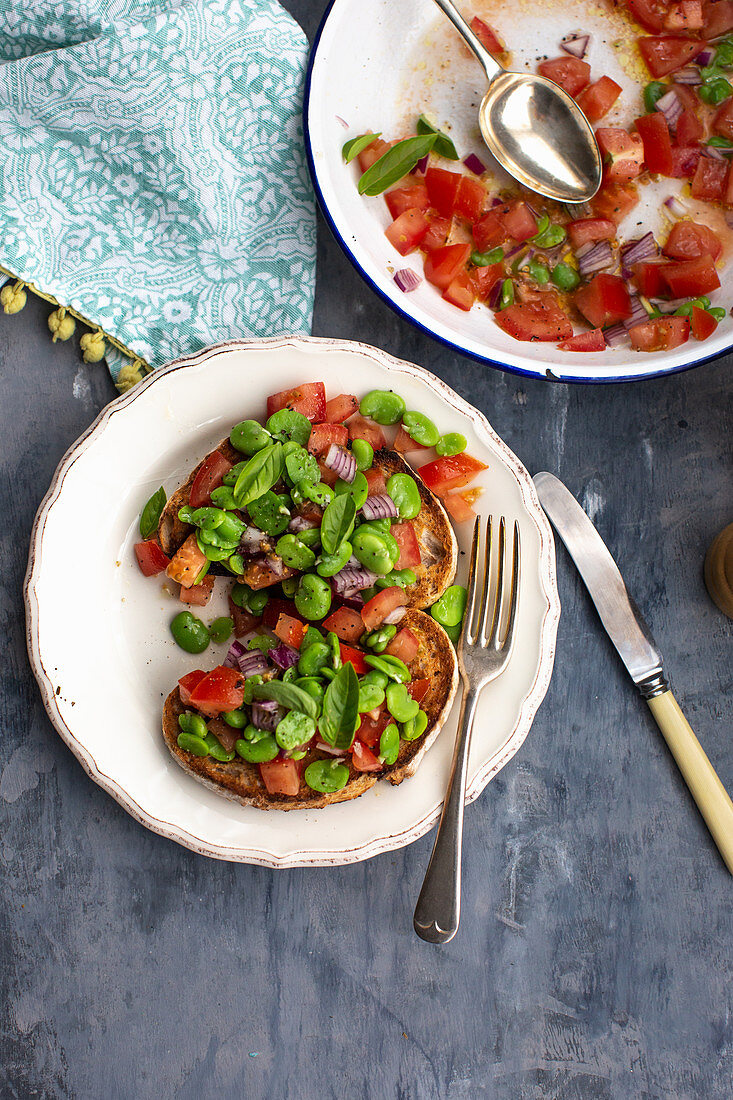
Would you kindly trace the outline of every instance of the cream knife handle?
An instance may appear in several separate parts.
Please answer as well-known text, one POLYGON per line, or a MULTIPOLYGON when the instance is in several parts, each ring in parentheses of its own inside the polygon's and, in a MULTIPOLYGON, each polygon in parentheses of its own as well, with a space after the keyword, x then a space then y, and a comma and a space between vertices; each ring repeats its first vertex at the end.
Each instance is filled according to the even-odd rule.
POLYGON ((729 871, 733 874, 733 803, 690 726, 671 691, 667 690, 662 694, 646 699, 651 711, 729 871))

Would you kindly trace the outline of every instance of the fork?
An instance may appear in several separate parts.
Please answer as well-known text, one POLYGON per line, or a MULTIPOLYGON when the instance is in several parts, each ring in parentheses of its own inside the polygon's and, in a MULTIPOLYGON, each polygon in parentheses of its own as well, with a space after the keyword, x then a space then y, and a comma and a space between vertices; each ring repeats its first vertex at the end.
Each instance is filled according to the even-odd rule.
POLYGON ((458 647, 458 660, 464 688, 448 787, 432 853, 413 917, 413 925, 418 936, 431 943, 447 943, 457 933, 460 916, 461 870, 463 823, 468 761, 473 724, 479 696, 485 685, 498 677, 506 666, 512 650, 517 613, 521 563, 519 526, 515 520, 511 569, 510 577, 507 566, 506 523, 504 516, 499 519, 496 551, 493 544, 493 520, 489 515, 486 525, 485 548, 482 568, 480 564, 479 517, 474 524, 465 617, 458 647), (496 583, 492 584, 493 563, 496 559, 496 583))

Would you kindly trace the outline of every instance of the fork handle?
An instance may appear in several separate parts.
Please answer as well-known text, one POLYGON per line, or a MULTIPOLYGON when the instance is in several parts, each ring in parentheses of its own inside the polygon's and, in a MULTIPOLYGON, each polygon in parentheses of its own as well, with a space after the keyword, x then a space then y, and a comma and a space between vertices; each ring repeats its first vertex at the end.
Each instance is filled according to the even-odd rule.
POLYGON ((413 923, 416 934, 428 942, 445 943, 452 939, 458 929, 460 912, 462 841, 467 769, 471 735, 479 691, 464 684, 456 738, 447 792, 430 860, 414 913, 413 923))

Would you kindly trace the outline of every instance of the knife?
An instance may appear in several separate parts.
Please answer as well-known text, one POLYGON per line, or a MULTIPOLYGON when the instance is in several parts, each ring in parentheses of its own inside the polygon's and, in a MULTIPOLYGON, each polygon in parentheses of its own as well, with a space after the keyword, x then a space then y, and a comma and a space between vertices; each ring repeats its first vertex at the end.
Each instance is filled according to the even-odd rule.
POLYGON ((664 674, 662 656, 645 622, 629 594, 615 561, 591 521, 575 498, 560 480, 548 472, 540 472, 533 479, 542 506, 563 541, 587 588, 599 614, 602 623, 638 690, 647 703, 683 776, 729 871, 733 874, 733 803, 677 703, 664 674))

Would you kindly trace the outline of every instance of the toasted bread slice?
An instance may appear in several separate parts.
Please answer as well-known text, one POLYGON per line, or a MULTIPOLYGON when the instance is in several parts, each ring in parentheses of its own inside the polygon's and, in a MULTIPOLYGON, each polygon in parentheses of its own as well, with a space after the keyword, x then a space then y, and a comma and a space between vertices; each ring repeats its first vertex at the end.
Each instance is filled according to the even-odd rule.
MULTIPOLYGON (((417 610, 408 610, 399 625, 409 626, 420 642, 418 653, 411 665, 413 679, 430 679, 431 687, 420 705, 429 717, 426 733, 414 742, 401 741, 397 762, 380 772, 357 772, 347 755, 342 762, 349 763, 349 780, 344 788, 332 794, 324 794, 311 790, 302 779, 298 796, 268 793, 261 779, 258 767, 237 758, 229 763, 222 763, 210 757, 202 758, 186 752, 178 746, 179 716, 186 708, 182 705, 178 687, 166 698, 163 713, 163 736, 167 747, 179 765, 202 784, 227 798, 263 809, 314 809, 356 798, 385 776, 395 785, 415 772, 425 753, 438 735, 450 712, 458 686, 458 667, 455 651, 446 633, 429 615, 417 610)), ((303 759, 303 768, 316 759, 328 755, 314 748, 303 759)))
MULTIPOLYGON (((374 465, 382 470, 386 478, 397 472, 406 472, 414 478, 421 496, 422 508, 418 516, 412 521, 421 551, 422 564, 416 568, 417 581, 406 589, 410 607, 425 608, 431 606, 453 582, 457 568, 458 548, 456 537, 443 506, 399 453, 385 448, 375 453, 374 465)), ((169 499, 161 516, 158 529, 158 541, 168 557, 173 556, 194 528, 178 519, 179 509, 188 503, 191 486, 205 459, 194 468, 186 481, 169 499)), ((233 465, 242 460, 242 454, 234 449, 227 438, 216 449, 233 465)), ((227 570, 213 563, 210 573, 231 575, 227 570)), ((274 573, 272 583, 293 572, 288 570, 280 576, 274 573)))

